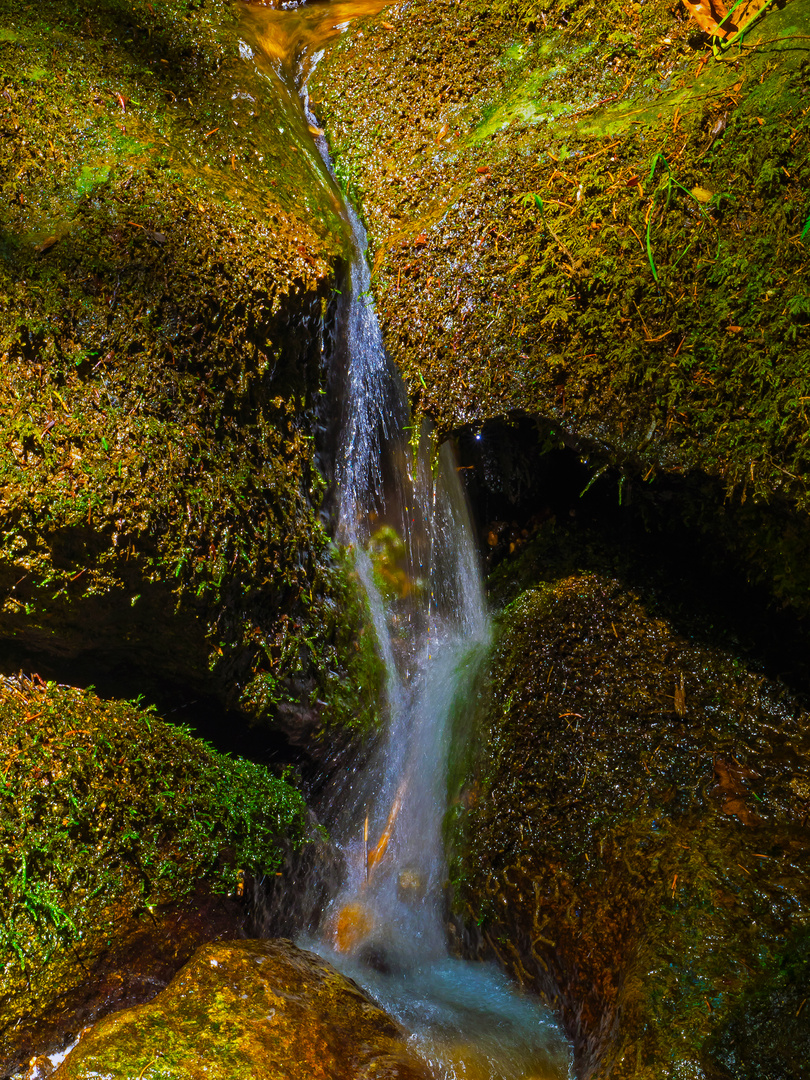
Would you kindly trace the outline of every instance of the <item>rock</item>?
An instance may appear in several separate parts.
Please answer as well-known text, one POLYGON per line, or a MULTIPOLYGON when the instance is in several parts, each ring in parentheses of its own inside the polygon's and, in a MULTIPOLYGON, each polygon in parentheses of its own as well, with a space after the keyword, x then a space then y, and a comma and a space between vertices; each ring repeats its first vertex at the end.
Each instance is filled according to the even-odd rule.
POLYGON ((429 1073, 407 1050, 405 1033, 354 984, 314 954, 281 939, 269 941, 252 940, 205 945, 152 1002, 110 1016, 87 1033, 55 1074, 55 1080, 88 1080, 92 1077, 191 1080, 204 1074, 209 1080, 404 1080, 429 1080, 429 1073))
POLYGON ((345 244, 337 202, 311 154, 291 153, 298 144, 312 147, 302 119, 274 93, 243 40, 231 4, 219 0, 189 9, 183 1, 61 5, 48 0, 23 12, 0 10, 0 128, 7 130, 0 179, 0 509, 1 671, 34 670, 59 682, 94 684, 111 697, 147 696, 171 709, 204 697, 244 718, 272 721, 280 705, 319 700, 317 727, 358 717, 358 726, 373 722, 377 672, 356 640, 368 620, 347 569, 333 554, 318 511, 326 486, 315 464, 316 437, 326 423, 324 351, 345 244), (366 687, 348 706, 343 682, 366 687))
POLYGON ((352 26, 316 70, 312 86, 338 169, 352 177, 374 253, 374 291, 387 349, 407 381, 414 406, 446 432, 524 416, 540 420, 533 442, 566 439, 597 470, 612 463, 628 480, 695 479, 693 504, 722 560, 732 558, 805 617, 810 610, 810 482, 803 403, 810 329, 810 247, 798 240, 807 222, 809 115, 794 121, 810 90, 804 53, 783 44, 810 34, 807 5, 795 2, 767 15, 748 32, 754 66, 738 74, 688 43, 693 25, 682 10, 654 3, 608 15, 594 4, 572 16, 563 0, 552 0, 541 12, 523 0, 492 4, 418 0, 393 13, 385 53, 366 23, 352 26), (459 139, 434 142, 435 130, 465 132, 459 139), (742 277, 763 285, 741 293, 742 277), (422 141, 429 128, 433 147, 426 154, 422 141))
POLYGON ((477 798, 458 800, 462 841, 454 872, 456 910, 480 952, 496 957, 522 984, 538 989, 556 1008, 575 1046, 577 1074, 614 1080, 646 1077, 792 1077, 810 1038, 810 1019, 801 1008, 808 989, 805 966, 810 898, 809 713, 790 693, 722 648, 685 636, 653 602, 604 572, 555 575, 553 565, 543 559, 501 616, 490 670, 491 692, 480 732, 484 747, 473 775, 477 798))
POLYGON ((20 679, 0 679, 0 836, 3 903, 0 927, 0 1076, 37 1053, 60 1048, 87 1023, 111 1010, 155 995, 202 942, 252 931, 261 915, 262 893, 255 884, 266 874, 275 883, 288 850, 300 847, 309 827, 303 796, 288 783, 252 762, 222 756, 198 739, 132 704, 102 701, 90 692, 20 679))

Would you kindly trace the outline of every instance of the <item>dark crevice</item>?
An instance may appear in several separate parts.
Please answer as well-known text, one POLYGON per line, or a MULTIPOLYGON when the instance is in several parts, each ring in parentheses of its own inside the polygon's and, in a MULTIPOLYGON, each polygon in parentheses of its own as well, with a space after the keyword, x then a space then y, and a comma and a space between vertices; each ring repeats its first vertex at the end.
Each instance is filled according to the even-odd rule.
MULTIPOLYGON (((804 696, 810 695, 810 629, 802 613, 785 605, 765 581, 750 581, 755 574, 740 553, 740 543, 752 536, 759 549, 767 551, 767 529, 780 522, 778 507, 742 507, 739 500, 728 499, 719 480, 698 472, 683 476, 664 474, 648 483, 615 467, 602 468, 598 449, 560 445, 559 437, 552 440, 551 429, 526 416, 513 422, 493 422, 482 428, 462 430, 457 436, 462 473, 480 528, 481 542, 491 572, 495 602, 508 598, 512 562, 519 581, 519 555, 541 535, 548 576, 592 570, 613 575, 646 598, 684 636, 728 649, 765 674, 804 696)), ((774 567, 786 556, 778 546, 773 552, 774 567)))
POLYGON ((195 735, 209 742, 219 751, 246 757, 263 764, 299 764, 302 752, 294 750, 283 736, 267 725, 249 726, 242 715, 225 707, 215 694, 162 676, 133 662, 131 656, 113 652, 101 654, 90 650, 70 659, 34 651, 16 643, 5 641, 0 660, 0 675, 13 675, 19 672, 35 672, 44 680, 86 689, 92 687, 102 700, 139 701, 144 706, 154 706, 157 715, 168 722, 190 727, 195 735))

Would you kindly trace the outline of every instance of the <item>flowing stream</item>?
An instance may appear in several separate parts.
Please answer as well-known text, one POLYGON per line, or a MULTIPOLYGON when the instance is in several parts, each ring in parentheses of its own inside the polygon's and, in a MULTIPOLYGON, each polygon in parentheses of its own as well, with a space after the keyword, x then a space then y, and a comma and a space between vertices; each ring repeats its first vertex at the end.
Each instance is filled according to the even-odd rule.
MULTIPOLYGON (((345 393, 336 474, 339 542, 352 550, 355 568, 366 592, 387 677, 387 729, 370 761, 345 777, 329 828, 345 858, 346 876, 325 910, 319 938, 306 942, 363 986, 411 1033, 412 1044, 439 1080, 551 1080, 569 1075, 569 1051, 548 1013, 531 997, 519 994, 494 967, 454 959, 448 953, 445 890, 447 871, 443 830, 448 801, 448 770, 453 732, 466 714, 491 633, 471 518, 450 443, 436 449, 428 425, 415 432, 401 380, 385 354, 370 291, 365 230, 351 207, 343 204, 352 239, 351 294, 344 307, 345 393)), ((311 131, 319 126, 308 101, 307 80, 321 54, 317 50, 354 16, 381 10, 380 0, 360 0, 356 3, 313 4, 289 10, 246 8, 246 32, 290 97, 300 100, 304 122, 311 131)), ((316 135, 316 145, 329 174, 332 170, 326 142, 316 135)))

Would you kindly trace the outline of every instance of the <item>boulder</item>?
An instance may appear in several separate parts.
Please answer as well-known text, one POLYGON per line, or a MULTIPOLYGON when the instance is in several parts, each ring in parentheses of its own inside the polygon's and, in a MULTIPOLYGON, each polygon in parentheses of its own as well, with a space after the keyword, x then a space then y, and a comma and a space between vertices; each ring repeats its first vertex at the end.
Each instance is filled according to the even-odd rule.
POLYGON ((714 545, 804 615, 808 610, 808 433, 803 410, 810 352, 810 300, 807 295, 810 168, 806 154, 810 68, 802 43, 810 31, 805 0, 770 8, 747 32, 744 54, 731 48, 715 57, 685 8, 660 1, 607 9, 592 0, 566 2, 416 0, 354 25, 318 68, 311 88, 317 115, 326 128, 338 170, 369 226, 374 270, 373 285, 387 347, 407 382, 414 405, 446 432, 506 418, 533 418, 535 445, 566 442, 587 458, 592 475, 609 466, 652 489, 688 474, 696 479, 690 498, 714 545))
POLYGON ((190 1080, 204 1075, 211 1080, 394 1080, 428 1080, 429 1073, 407 1049, 405 1032, 352 982, 314 954, 281 939, 268 941, 253 940, 205 945, 152 1002, 111 1015, 86 1034, 54 1075, 56 1080, 79 1080, 92 1077, 190 1080))
POLYGON ((454 871, 456 916, 467 928, 470 949, 496 958, 524 985, 540 991, 557 1010, 575 1046, 577 1075, 623 1080, 799 1077, 810 1052, 810 1017, 806 1016, 810 835, 810 716, 785 686, 711 639, 705 626, 687 633, 688 621, 605 570, 558 573, 542 558, 551 546, 547 536, 507 571, 520 585, 498 620, 476 766, 460 788, 454 809, 460 837, 454 871))
POLYGON ((0 7, 0 124, 4 145, 0 174, 0 486, 0 629, 6 674, 24 667, 61 682, 95 684, 114 697, 145 695, 173 709, 203 696, 247 719, 272 720, 282 705, 303 707, 287 724, 317 731, 326 720, 372 723, 379 672, 358 639, 368 620, 347 566, 335 557, 319 515, 326 484, 316 463, 316 439, 326 422, 325 361, 334 283, 347 254, 339 205, 299 111, 246 42, 232 4, 85 2, 69 6, 51 0, 32 7, 0 7), (350 709, 341 686, 351 669, 351 681, 365 688, 350 709))
POLYGON ((291 784, 257 764, 216 754, 207 744, 134 704, 102 701, 91 692, 20 678, 0 680, 0 824, 3 894, 0 931, 0 1072, 3 1076, 33 1054, 60 1047, 89 1022, 112 1009, 154 996, 202 942, 245 934, 261 920, 263 892, 258 883, 284 881, 286 855, 301 846, 310 829, 303 797, 291 784))

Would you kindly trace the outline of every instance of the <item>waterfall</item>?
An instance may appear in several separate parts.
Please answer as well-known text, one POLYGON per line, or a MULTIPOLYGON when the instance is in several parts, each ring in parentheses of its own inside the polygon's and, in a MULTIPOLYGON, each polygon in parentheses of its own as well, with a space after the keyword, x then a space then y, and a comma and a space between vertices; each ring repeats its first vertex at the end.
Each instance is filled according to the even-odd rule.
MULTIPOLYGON (((451 959, 448 954, 445 908, 446 859, 443 840, 453 710, 464 705, 491 636, 481 569, 470 513, 451 443, 436 448, 428 422, 415 432, 401 380, 385 352, 372 298, 365 229, 348 203, 344 209, 352 234, 351 294, 347 302, 345 397, 335 479, 338 505, 337 539, 352 550, 356 570, 365 590, 387 676, 388 725, 379 746, 358 776, 346 776, 344 798, 330 829, 345 858, 346 878, 328 905, 317 949, 357 980, 412 1033, 413 1043, 440 1080, 506 1080, 559 1078, 568 1075, 568 1050, 550 1018, 534 1001, 518 995, 494 968, 451 959)), ((303 90, 307 122, 318 127, 303 90)), ((318 145, 328 169, 332 169, 325 141, 318 145)))
MULTIPOLYGON (((568 1074, 569 1050, 549 1015, 534 999, 518 994, 494 967, 451 959, 447 948, 444 829, 452 719, 463 708, 490 637, 480 562, 468 506, 451 443, 436 447, 428 422, 415 430, 402 380, 386 354, 373 303, 365 231, 353 208, 345 201, 343 211, 353 242, 349 297, 344 296, 342 335, 345 371, 341 431, 335 471, 338 542, 350 550, 367 599, 386 672, 387 726, 369 760, 342 776, 342 789, 327 825, 344 858, 345 876, 325 908, 319 937, 306 942, 366 988, 410 1033, 415 1047, 439 1080, 558 1080, 568 1074)), ((305 6, 287 16, 280 11, 252 15, 286 35, 286 49, 297 57, 296 81, 309 131, 320 130, 307 94, 307 79, 323 54, 289 45, 292 27, 312 44, 316 19, 324 41, 336 31, 320 7, 304 35, 305 6)), ((314 139, 328 172, 334 175, 326 141, 320 135, 314 139)), ((279 78, 288 70, 277 58, 272 68, 279 78)))
POLYGON ((348 312, 345 411, 336 472, 338 499, 338 539, 353 550, 356 569, 365 589, 387 675, 388 727, 378 751, 366 767, 361 787, 366 806, 347 805, 335 831, 346 855, 350 878, 334 903, 332 930, 336 944, 366 951, 407 960, 444 955, 443 884, 446 874, 441 827, 446 809, 447 722, 458 687, 489 632, 482 581, 469 513, 450 444, 435 452, 427 424, 414 440, 403 386, 386 357, 370 293, 365 232, 352 208, 346 207, 355 247, 348 312))

